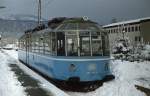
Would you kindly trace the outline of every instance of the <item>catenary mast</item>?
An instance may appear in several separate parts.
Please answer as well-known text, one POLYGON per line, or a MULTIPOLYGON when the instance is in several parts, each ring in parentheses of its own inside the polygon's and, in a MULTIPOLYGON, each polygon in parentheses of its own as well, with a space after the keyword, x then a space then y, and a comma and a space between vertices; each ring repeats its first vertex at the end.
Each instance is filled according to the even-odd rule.
POLYGON ((42 15, 41 10, 41 0, 38 0, 38 25, 41 25, 41 13, 42 15))

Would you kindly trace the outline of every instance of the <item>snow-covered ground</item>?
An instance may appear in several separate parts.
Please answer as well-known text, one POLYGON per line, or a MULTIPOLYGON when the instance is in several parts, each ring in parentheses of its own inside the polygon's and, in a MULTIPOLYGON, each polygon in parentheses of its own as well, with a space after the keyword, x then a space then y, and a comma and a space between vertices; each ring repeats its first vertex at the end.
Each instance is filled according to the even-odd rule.
MULTIPOLYGON (((150 89, 150 62, 147 61, 143 62, 133 62, 123 61, 123 62, 119 60, 114 60, 116 61, 112 61, 111 67, 112 71, 116 78, 114 80, 107 82, 104 83, 103 86, 102 86, 96 90, 92 92, 85 93, 75 92, 65 92, 59 89, 47 81, 37 74, 31 70, 27 68, 27 67, 20 63, 19 64, 20 67, 26 72, 35 78, 40 80, 42 82, 41 85, 41 86, 54 93, 53 95, 56 96, 146 96, 145 93, 142 92, 136 89, 135 85, 139 85, 150 89)), ((16 59, 17 59, 17 52, 12 50, 8 50, 10 51, 4 51, 6 52, 11 56, 16 59)), ((8 95, 3 95, 1 96, 10 96, 8 95)), ((3 57, 3 59, 7 58, 8 57, 3 57)), ((21 88, 17 90, 22 90, 22 88, 21 88)), ((4 67, 2 66, 0 65, 0 67, 4 67)), ((0 70, 0 74, 2 74, 1 72, 0 70)), ((13 96, 17 96, 19 95, 15 95, 13 96)), ((23 93, 22 91, 19 92, 23 93)), ((24 96, 22 95, 21 95, 19 96, 24 96)), ((5 64, 5 61, 4 62, 5 64)))
MULTIPOLYGON (((42 87, 46 90, 50 92, 52 96, 69 96, 69 95, 55 86, 49 82, 39 75, 30 69, 20 62, 18 60, 18 64, 21 69, 25 72, 32 77, 36 79, 40 82, 41 86, 42 87)), ((18 56, 17 51, 13 50, 3 50, 13 58, 17 60, 18 58, 18 56)), ((22 96, 21 94, 20 96, 22 96)))
POLYGON ((26 92, 25 94, 24 89, 21 85, 21 84, 17 79, 15 75, 10 69, 7 61, 7 57, 2 53, 0 51, 0 96, 26 96, 26 92))
POLYGON ((113 73, 115 76, 116 77, 115 80, 108 82, 104 83, 102 87, 98 88, 96 91, 87 93, 77 93, 67 92, 72 96, 147 96, 142 92, 140 91, 135 88, 135 85, 139 85, 143 86, 147 88, 150 88, 150 62, 131 62, 116 60, 117 61, 113 61, 112 64, 113 73))

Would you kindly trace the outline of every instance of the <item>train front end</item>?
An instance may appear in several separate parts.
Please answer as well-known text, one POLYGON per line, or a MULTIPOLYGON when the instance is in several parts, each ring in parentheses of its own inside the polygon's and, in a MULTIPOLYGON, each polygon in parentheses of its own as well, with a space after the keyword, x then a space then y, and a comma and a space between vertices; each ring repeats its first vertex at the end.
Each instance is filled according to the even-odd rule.
POLYGON ((58 35, 56 36, 57 40, 57 48, 56 52, 57 56, 54 61, 55 65, 54 72, 57 79, 62 80, 73 83, 78 82, 85 84, 93 84, 95 82, 104 81, 108 79, 109 78, 114 78, 111 72, 109 63, 110 61, 109 51, 109 47, 108 34, 101 29, 98 24, 88 20, 80 19, 69 19, 71 20, 67 20, 57 27, 54 32, 58 35))

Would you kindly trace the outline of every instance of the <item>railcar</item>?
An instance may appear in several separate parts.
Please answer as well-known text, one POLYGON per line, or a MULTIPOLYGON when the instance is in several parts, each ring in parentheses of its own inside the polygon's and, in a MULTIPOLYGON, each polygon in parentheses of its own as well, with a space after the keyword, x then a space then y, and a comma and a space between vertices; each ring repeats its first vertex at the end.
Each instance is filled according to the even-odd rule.
POLYGON ((69 85, 69 89, 73 89, 77 87, 79 85, 81 85, 80 88, 84 86, 83 90, 84 89, 88 89, 84 87, 87 86, 91 86, 87 88, 91 88, 93 90, 97 88, 98 83, 96 82, 102 81, 107 78, 109 77, 113 77, 109 67, 110 56, 109 55, 109 50, 108 37, 107 33, 102 30, 97 23, 87 20, 80 18, 76 18, 72 19, 68 19, 63 21, 59 26, 52 30, 51 28, 47 28, 39 31, 34 32, 30 31, 26 32, 19 40, 19 49, 18 54, 19 60, 23 62, 29 66, 35 69, 46 76, 52 79, 55 83, 57 82, 58 87, 64 85, 68 87, 69 85))

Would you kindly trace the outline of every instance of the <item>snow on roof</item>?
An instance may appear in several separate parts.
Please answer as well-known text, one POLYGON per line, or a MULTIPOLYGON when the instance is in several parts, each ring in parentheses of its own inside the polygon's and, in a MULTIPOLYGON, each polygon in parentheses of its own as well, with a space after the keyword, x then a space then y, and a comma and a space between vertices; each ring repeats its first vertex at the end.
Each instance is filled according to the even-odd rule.
POLYGON ((141 20, 146 20, 150 19, 150 17, 144 17, 146 18, 142 18, 133 20, 123 21, 119 22, 106 25, 102 26, 105 28, 106 27, 110 27, 120 25, 133 23, 137 23, 143 21, 141 20))

